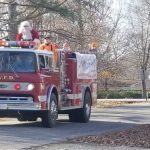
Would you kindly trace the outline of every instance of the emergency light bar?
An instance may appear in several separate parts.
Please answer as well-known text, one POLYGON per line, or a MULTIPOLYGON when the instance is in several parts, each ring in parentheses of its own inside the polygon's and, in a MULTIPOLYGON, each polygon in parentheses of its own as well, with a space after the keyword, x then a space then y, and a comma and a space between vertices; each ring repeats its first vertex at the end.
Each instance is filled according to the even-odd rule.
POLYGON ((32 48, 37 44, 35 42, 31 41, 10 41, 0 40, 0 47, 15 47, 28 48, 32 48))

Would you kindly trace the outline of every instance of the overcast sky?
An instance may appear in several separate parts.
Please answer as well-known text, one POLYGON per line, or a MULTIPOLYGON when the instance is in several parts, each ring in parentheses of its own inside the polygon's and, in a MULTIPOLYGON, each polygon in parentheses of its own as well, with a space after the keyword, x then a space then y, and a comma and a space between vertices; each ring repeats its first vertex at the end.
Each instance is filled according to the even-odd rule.
MULTIPOLYGON (((122 9, 124 11, 128 10, 127 9, 127 7, 131 0, 113 0, 113 8, 117 10, 122 9)), ((132 0, 132 1, 133 1, 134 0, 132 0)))

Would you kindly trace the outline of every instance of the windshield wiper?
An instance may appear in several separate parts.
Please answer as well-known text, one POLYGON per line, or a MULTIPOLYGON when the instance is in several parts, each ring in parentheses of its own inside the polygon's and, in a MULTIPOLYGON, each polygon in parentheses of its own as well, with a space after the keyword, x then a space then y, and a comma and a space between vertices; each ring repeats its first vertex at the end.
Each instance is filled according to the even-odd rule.
MULTIPOLYGON (((13 72, 16 78, 20 78, 20 76, 16 73, 14 68, 13 67, 9 62, 8 64, 13 72)), ((10 63, 10 59, 9 57, 9 61, 10 63)))

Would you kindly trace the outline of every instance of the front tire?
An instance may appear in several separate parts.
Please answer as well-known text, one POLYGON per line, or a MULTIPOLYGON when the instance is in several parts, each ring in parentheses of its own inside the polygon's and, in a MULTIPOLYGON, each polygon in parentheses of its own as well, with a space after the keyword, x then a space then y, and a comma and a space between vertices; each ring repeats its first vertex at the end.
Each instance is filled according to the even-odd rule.
POLYGON ((49 110, 48 110, 45 112, 44 113, 42 117, 42 123, 44 127, 52 128, 55 127, 56 123, 56 120, 58 116, 57 103, 57 99, 55 94, 53 93, 52 92, 50 99, 49 110))

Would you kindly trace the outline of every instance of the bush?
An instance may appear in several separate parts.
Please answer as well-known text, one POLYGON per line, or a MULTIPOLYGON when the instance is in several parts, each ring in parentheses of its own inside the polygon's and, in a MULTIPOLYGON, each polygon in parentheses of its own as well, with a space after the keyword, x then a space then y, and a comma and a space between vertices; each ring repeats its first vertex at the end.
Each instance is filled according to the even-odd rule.
MULTIPOLYGON (((98 99, 105 99, 103 98, 113 99, 128 98, 142 98, 142 92, 140 91, 135 91, 131 90, 133 91, 98 91, 97 96, 98 99)), ((150 98, 150 93, 149 96, 150 98)))
POLYGON ((98 91, 97 94, 97 98, 101 99, 106 98, 107 98, 107 92, 105 91, 98 91))
POLYGON ((124 98, 124 96, 122 92, 112 91, 114 92, 110 92, 108 95, 109 100, 110 99, 115 99, 113 98, 119 99, 120 98, 124 98))

